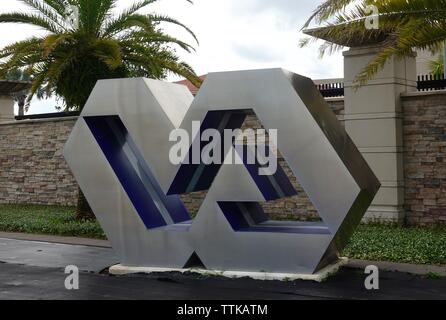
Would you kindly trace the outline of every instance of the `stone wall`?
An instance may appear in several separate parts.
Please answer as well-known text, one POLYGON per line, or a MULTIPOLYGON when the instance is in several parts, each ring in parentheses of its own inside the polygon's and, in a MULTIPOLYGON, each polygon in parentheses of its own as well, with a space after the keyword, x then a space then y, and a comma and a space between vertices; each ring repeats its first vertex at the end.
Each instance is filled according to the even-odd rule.
POLYGON ((405 188, 405 205, 406 223, 414 225, 422 225, 438 223, 445 224, 446 220, 446 91, 439 92, 417 93, 408 94, 402 97, 403 108, 404 164, 405 188))
MULTIPOLYGON (((62 156, 62 149, 76 119, 72 118, 46 120, 24 121, 0 124, 0 203, 22 203, 45 204, 74 205, 77 198, 77 185, 62 156)), ((446 92, 414 93, 402 97, 404 124, 403 128, 404 140, 405 209, 406 213, 406 222, 410 224, 421 224, 446 223, 446 92)), ((285 218, 291 215, 313 220, 317 218, 317 212, 294 177, 283 159, 279 158, 279 162, 287 173, 298 192, 297 196, 267 203, 264 208, 267 213, 285 218)), ((190 212, 196 213, 206 193, 197 192, 182 197, 190 212)), ((337 98, 328 100, 330 106, 342 122, 344 113, 344 104, 342 99, 337 98)), ((249 116, 244 126, 255 128, 260 126, 255 116, 249 116)))
MULTIPOLYGON (((63 147, 75 122, 75 118, 11 122, 0 125, 0 203, 13 203, 75 205, 77 197, 77 185, 62 155, 63 147)), ((298 193, 295 197, 270 202, 264 206, 266 212, 284 218, 290 215, 296 215, 304 219, 313 219, 317 217, 317 213, 306 195, 292 174, 285 161, 280 156, 279 163, 289 176, 298 193)), ((198 192, 182 196, 182 200, 193 215, 197 212, 205 196, 205 192, 198 192)), ((335 98, 328 101, 333 110, 342 120, 343 108, 343 99, 335 98)), ((261 127, 255 116, 247 117, 243 128, 257 128, 261 127)))
POLYGON ((0 124, 0 203, 52 204, 67 205, 74 205, 77 197, 77 185, 62 155, 63 147, 74 124, 75 119, 58 119, 14 122, 0 124))

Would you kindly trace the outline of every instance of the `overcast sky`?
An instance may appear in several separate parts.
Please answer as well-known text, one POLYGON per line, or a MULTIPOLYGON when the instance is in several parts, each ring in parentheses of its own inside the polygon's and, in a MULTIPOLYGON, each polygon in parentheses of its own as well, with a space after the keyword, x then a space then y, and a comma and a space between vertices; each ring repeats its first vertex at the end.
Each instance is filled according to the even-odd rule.
MULTIPOLYGON (((148 11, 166 14, 179 20, 191 28, 198 36, 200 43, 195 53, 189 54, 179 52, 184 60, 193 66, 199 75, 215 71, 281 67, 314 79, 343 77, 343 66, 341 53, 321 59, 318 58, 317 44, 301 50, 298 46, 298 42, 302 35, 299 31, 306 19, 322 0, 194 0, 194 6, 183 0, 160 0, 159 2, 148 7, 148 11)), ((24 39, 40 31, 31 27, 6 24, 0 24, 0 48, 14 41, 24 39)), ((29 113, 53 112, 55 104, 54 100, 33 101, 29 113)), ((25 8, 15 0, 2 0, 0 6, 0 12, 10 12, 25 8)), ((173 35, 192 43, 192 39, 178 27, 165 27, 164 29, 173 35)), ((135 0, 120 0, 118 5, 122 8, 130 4, 135 0)))

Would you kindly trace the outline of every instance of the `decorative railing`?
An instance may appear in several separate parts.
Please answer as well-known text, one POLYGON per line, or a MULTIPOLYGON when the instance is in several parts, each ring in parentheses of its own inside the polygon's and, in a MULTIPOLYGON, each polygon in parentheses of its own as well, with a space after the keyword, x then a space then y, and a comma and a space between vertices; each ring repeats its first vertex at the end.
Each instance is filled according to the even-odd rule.
POLYGON ((323 97, 340 97, 344 96, 344 83, 340 82, 336 82, 338 83, 331 83, 317 84, 317 86, 321 93, 323 97))
POLYGON ((17 120, 28 120, 47 119, 58 118, 71 117, 75 117, 80 115, 80 111, 69 111, 67 112, 60 112, 50 113, 38 114, 34 114, 19 116, 15 116, 16 121, 17 120))
MULTIPOLYGON (((427 91, 442 90, 446 89, 446 80, 443 74, 440 76, 436 75, 419 75, 417 78, 417 91, 427 91)), ((332 83, 316 84, 321 93, 323 97, 340 97, 344 96, 344 83, 340 82, 335 82, 337 83, 332 83)))
MULTIPOLYGON (((441 90, 446 89, 446 80, 444 75, 439 76, 429 75, 419 75, 417 79, 417 87, 418 91, 428 91, 441 90)), ((327 98, 338 97, 344 97, 344 82, 333 82, 331 83, 325 83, 315 84, 320 91, 323 97, 327 98)), ((79 112, 59 112, 55 113, 43 114, 39 114, 20 116, 15 116, 16 120, 28 120, 50 118, 55 118, 77 116, 79 115, 79 112)))
POLYGON ((444 74, 440 75, 442 76, 434 75, 420 75, 418 76, 417 87, 418 91, 425 91, 442 90, 446 88, 446 80, 444 76, 444 74))

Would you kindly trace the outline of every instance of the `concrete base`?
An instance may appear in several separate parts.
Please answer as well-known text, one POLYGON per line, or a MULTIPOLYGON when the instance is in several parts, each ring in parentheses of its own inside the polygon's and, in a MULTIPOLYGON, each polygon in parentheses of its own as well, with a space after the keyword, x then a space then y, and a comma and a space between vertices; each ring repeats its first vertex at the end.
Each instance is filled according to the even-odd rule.
POLYGON ((109 268, 109 273, 113 275, 123 275, 139 273, 144 273, 149 274, 153 273, 176 272, 184 273, 188 272, 211 276, 220 276, 230 278, 243 278, 248 277, 257 280, 274 280, 283 281, 306 280, 321 282, 338 271, 340 267, 348 263, 348 258, 340 258, 337 262, 326 267, 314 274, 275 273, 259 272, 229 271, 223 271, 191 268, 191 269, 156 268, 146 267, 131 267, 120 265, 122 264, 115 265, 109 268))
POLYGON ((362 220, 364 223, 377 222, 400 223, 404 223, 405 211, 401 208, 389 206, 371 206, 367 211, 362 220))

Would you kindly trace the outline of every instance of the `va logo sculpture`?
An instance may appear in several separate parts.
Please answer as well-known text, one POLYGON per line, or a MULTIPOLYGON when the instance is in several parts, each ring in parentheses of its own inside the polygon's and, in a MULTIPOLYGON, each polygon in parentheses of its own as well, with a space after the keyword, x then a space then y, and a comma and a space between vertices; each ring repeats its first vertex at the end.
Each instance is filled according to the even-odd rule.
MULTIPOLYGON (((310 79, 279 69, 216 73, 209 74, 195 99, 184 86, 147 79, 119 79, 98 82, 85 107, 66 145, 64 154, 80 186, 124 266, 181 268, 190 266, 198 260, 208 269, 238 271, 258 271, 311 274, 337 259, 337 253, 346 243, 379 189, 379 182, 310 79), (278 129, 277 147, 318 211, 323 222, 282 222, 269 220, 259 204, 263 202, 297 194, 281 168, 268 176, 258 174, 259 163, 250 164, 240 155, 241 164, 172 164, 169 160, 169 152, 174 143, 169 141, 170 131, 180 128, 192 133, 192 121, 201 121, 200 133, 211 127, 218 130, 240 128, 248 112, 254 112, 266 129, 278 129), (179 194, 208 189, 207 196, 193 221, 179 198, 179 194)), ((232 146, 224 155, 231 153, 238 155, 239 148, 232 146)))

